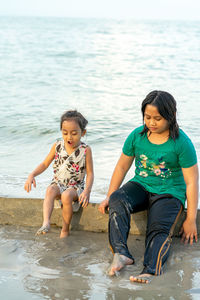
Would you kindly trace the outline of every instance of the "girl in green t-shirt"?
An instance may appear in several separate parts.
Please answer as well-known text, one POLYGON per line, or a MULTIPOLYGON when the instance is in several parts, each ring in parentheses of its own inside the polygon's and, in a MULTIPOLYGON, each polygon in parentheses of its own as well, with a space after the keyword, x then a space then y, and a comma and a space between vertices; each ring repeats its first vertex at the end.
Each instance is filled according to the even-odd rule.
POLYGON ((198 170, 196 153, 193 145, 191 141, 183 131, 179 128, 176 118, 176 102, 171 94, 163 91, 153 91, 146 96, 142 104, 142 112, 144 125, 131 132, 124 144, 122 153, 113 173, 106 199, 100 203, 99 210, 101 213, 105 213, 105 208, 109 206, 109 241, 114 254, 114 258, 109 270, 109 275, 114 275, 126 265, 134 264, 134 259, 127 248, 127 240, 130 228, 130 217, 132 213, 148 209, 148 215, 145 246, 144 263, 144 267, 140 275, 130 277, 130 281, 141 283, 149 283, 153 275, 161 275, 163 266, 168 257, 171 243, 171 239, 175 225, 185 204, 185 199, 187 199, 187 216, 182 226, 181 233, 183 242, 192 244, 194 239, 197 243, 197 234, 196 219, 198 199, 198 170), (121 187, 120 186, 125 176, 135 159, 135 175, 130 181, 121 187))

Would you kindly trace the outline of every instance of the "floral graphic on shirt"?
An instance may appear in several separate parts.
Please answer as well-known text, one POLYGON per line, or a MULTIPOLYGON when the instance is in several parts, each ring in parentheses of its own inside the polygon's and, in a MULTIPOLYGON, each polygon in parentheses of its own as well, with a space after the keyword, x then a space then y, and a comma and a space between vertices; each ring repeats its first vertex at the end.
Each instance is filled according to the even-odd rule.
POLYGON ((141 163, 145 169, 147 167, 146 164, 146 163, 148 159, 146 155, 140 155, 141 161, 141 163))
POLYGON ((156 175, 157 176, 161 174, 161 170, 157 168, 157 169, 154 170, 154 172, 156 175))
POLYGON ((165 178, 171 176, 171 172, 166 166, 166 164, 164 160, 163 162, 163 157, 161 157, 157 159, 157 163, 154 161, 148 158, 146 155, 142 154, 138 157, 141 159, 137 160, 137 165, 135 166, 139 168, 140 169, 144 169, 139 172, 139 176, 146 177, 153 174, 152 173, 158 176, 165 178), (147 170, 144 170, 145 169, 147 170))
POLYGON ((144 171, 142 171, 138 174, 143 177, 147 177, 148 175, 148 173, 144 171))
POLYGON ((79 170, 79 165, 74 163, 73 162, 72 166, 76 171, 77 173, 79 170))

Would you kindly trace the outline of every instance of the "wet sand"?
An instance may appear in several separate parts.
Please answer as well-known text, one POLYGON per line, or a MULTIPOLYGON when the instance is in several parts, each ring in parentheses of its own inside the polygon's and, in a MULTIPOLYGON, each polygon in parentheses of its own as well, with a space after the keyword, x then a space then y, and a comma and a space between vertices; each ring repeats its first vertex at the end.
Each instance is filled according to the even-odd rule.
POLYGON ((135 265, 128 266, 121 272, 119 276, 111 278, 106 275, 106 271, 112 260, 112 253, 110 252, 106 233, 96 233, 80 231, 72 231, 70 236, 62 241, 59 237, 60 229, 56 227, 51 229, 50 233, 46 235, 37 237, 33 236, 38 228, 28 227, 0 226, 0 235, 1 239, 0 252, 0 283, 1 299, 11 300, 44 299, 93 299, 97 300, 108 299, 116 300, 120 299, 134 299, 138 300, 147 299, 190 299, 195 300, 200 299, 200 246, 199 242, 193 246, 181 244, 179 238, 174 238, 170 256, 162 276, 154 277, 150 285, 141 285, 136 283, 132 283, 128 280, 130 275, 136 275, 142 270, 142 264, 144 248, 144 236, 138 236, 130 235, 129 240, 129 247, 136 261, 135 265))

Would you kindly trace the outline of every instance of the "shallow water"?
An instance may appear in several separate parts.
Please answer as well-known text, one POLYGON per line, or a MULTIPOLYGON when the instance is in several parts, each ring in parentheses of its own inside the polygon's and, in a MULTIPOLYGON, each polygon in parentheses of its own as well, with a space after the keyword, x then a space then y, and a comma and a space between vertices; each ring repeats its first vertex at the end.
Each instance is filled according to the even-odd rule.
POLYGON ((0 226, 0 233, 1 242, 0 249, 0 282, 1 298, 11 300, 18 299, 22 300, 29 299, 58 299, 63 300, 88 299, 99 300, 110 299, 114 300, 131 299, 139 300, 154 299, 181 299, 196 300, 200 298, 200 247, 199 243, 192 246, 185 246, 181 244, 179 239, 174 239, 171 254, 166 266, 163 276, 155 277, 149 285, 141 285, 129 282, 129 276, 138 274, 142 268, 142 258, 144 247, 144 238, 140 236, 129 236, 129 247, 136 261, 135 265, 127 266, 117 277, 111 278, 106 275, 106 271, 112 259, 112 255, 109 249, 107 239, 107 234, 86 232, 76 232, 72 231, 70 236, 64 240, 59 240, 59 229, 53 227, 50 233, 44 236, 36 237, 34 235, 36 228, 26 228, 10 226, 0 226))

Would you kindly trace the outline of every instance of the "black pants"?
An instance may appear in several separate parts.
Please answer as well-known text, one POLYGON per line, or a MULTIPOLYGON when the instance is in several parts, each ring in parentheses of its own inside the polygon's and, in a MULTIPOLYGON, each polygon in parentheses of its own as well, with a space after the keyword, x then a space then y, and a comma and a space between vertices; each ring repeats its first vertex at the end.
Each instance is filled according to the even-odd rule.
POLYGON ((127 244, 127 240, 130 228, 130 221, 131 213, 134 213, 148 209, 148 215, 145 244, 144 265, 143 273, 147 273, 156 275, 160 275, 162 272, 162 267, 168 257, 171 243, 171 239, 175 225, 181 213, 183 207, 181 201, 169 194, 165 194, 159 195, 150 193, 144 189, 143 185, 133 182, 129 182, 113 193, 110 197, 109 204, 109 242, 114 253, 118 253, 130 258, 133 259, 133 258, 128 249, 127 244))

